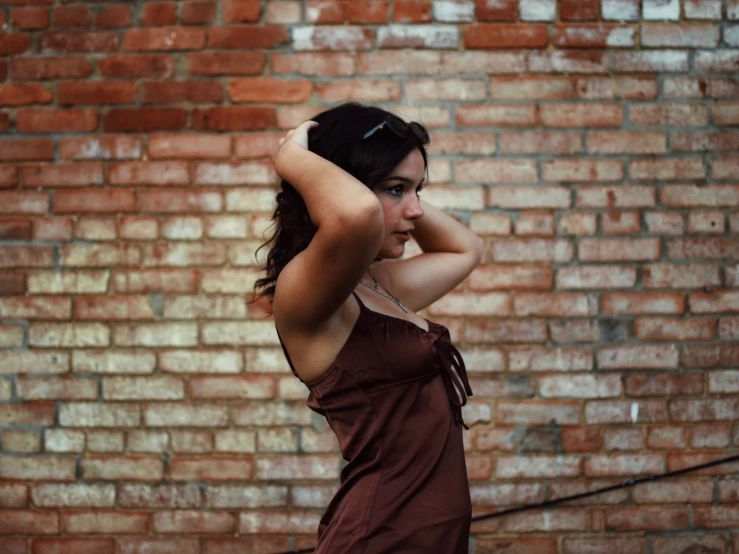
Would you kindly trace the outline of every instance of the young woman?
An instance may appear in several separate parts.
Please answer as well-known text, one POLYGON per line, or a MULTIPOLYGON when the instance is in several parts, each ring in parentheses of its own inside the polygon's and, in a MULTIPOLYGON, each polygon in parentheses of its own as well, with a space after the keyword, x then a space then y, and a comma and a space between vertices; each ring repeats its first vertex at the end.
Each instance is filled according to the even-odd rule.
POLYGON ((274 217, 276 227, 267 261, 267 276, 256 283, 259 290, 271 299, 275 323, 289 365, 310 391, 308 406, 325 417, 337 436, 346 465, 341 474, 341 486, 320 521, 317 554, 467 554, 471 507, 463 448, 461 407, 472 393, 461 356, 451 342, 448 330, 415 314, 460 284, 481 260, 482 240, 453 218, 418 198, 426 180, 428 132, 417 122, 409 124, 383 109, 347 103, 322 113, 288 132, 281 141, 273 162, 282 181, 274 217), (413 237, 424 253, 401 261, 405 245, 413 237))

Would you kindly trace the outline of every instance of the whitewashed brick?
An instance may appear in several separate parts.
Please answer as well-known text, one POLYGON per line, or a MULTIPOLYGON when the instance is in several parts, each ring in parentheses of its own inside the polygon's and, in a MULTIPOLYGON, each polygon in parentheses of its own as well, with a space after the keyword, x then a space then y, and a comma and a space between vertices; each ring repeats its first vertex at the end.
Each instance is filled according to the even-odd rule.
POLYGON ((286 503, 288 491, 288 487, 282 486, 239 486, 226 485, 222 486, 208 486, 205 490, 205 503, 208 508, 256 508, 283 507, 286 503))
POLYGON ((110 271, 102 270, 56 271, 37 270, 29 272, 27 279, 27 289, 29 294, 88 294, 105 293, 108 289, 110 278, 110 271))
POLYGON ((159 453, 167 451, 169 444, 169 437, 166 432, 150 431, 134 430, 127 433, 127 451, 134 453, 159 453))
POLYGON ((173 350, 160 353, 160 370, 178 373, 238 373, 244 368, 243 357, 238 352, 226 350, 222 351, 214 350, 210 351, 188 350, 173 350))
POLYGON ((680 0, 643 0, 643 20, 680 20, 680 0))
POLYGON ((223 430, 215 432, 215 450, 219 452, 239 452, 252 453, 256 452, 256 434, 254 431, 232 430, 223 430))
POLYGON ((49 452, 83 452, 85 448, 85 432, 60 429, 46 429, 44 432, 44 442, 45 450, 49 452))
POLYGON ((150 324, 119 324, 114 329, 114 343, 119 346, 170 346, 177 347, 197 345, 198 339, 197 323, 152 323, 150 324))
POLYGON ((556 0, 519 0, 519 10, 521 21, 555 21, 557 9, 557 4, 556 0))
POLYGON ((105 350, 81 350, 72 352, 72 363, 74 372, 85 372, 119 374, 148 374, 154 371, 156 364, 156 357, 154 353, 141 350, 118 350, 109 349, 105 350))
POLYGON ((474 21, 475 13, 475 2, 472 0, 434 0, 432 6, 433 20, 443 22, 470 22, 474 21))
POLYGON ((113 431, 88 431, 86 435, 87 449, 89 452, 108 453, 119 453, 124 451, 124 446, 125 436, 123 432, 113 431))
POLYGON ((638 21, 640 16, 639 9, 639 0, 602 0, 601 7, 603 20, 628 21, 638 21))
POLYGON ((115 503, 115 485, 69 484, 44 484, 32 488, 31 497, 34 503, 40 507, 113 507, 115 503))

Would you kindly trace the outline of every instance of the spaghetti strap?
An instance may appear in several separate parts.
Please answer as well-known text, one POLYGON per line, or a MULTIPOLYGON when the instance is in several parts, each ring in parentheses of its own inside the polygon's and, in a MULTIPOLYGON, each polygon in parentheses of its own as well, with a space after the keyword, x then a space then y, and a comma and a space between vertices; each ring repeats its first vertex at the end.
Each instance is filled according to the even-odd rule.
POLYGON ((277 333, 280 344, 281 347, 291 370, 294 375, 302 382, 302 380, 294 368, 293 364, 282 339, 278 329, 275 324, 275 329, 277 333))
POLYGON ((366 309, 366 307, 360 298, 359 295, 357 295, 355 291, 352 291, 352 295, 354 296, 357 301, 359 305, 360 309, 366 309))

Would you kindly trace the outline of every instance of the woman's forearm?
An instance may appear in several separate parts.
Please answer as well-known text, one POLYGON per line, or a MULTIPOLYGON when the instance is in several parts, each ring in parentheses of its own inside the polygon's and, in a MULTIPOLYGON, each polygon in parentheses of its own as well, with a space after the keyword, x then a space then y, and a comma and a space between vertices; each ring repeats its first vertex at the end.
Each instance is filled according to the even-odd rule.
POLYGON ((312 220, 318 227, 327 222, 343 222, 354 217, 363 218, 368 212, 381 211, 379 201, 374 193, 357 179, 339 167, 318 155, 295 144, 286 144, 275 161, 275 167, 279 175, 288 182, 298 191, 305 202, 312 220))
POLYGON ((482 239, 452 216, 422 200, 421 204, 425 214, 415 222, 415 228, 412 234, 417 243, 424 252, 438 252, 473 253, 481 257, 484 245, 482 239))

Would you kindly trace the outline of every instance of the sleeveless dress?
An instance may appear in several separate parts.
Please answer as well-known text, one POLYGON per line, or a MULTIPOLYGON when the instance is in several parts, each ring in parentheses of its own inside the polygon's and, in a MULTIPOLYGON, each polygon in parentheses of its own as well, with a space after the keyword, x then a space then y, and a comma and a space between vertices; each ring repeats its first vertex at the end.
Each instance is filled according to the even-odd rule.
MULTIPOLYGON (((467 554, 472 510, 463 448, 461 407, 472 393, 461 356, 451 342, 448 328, 430 321, 428 332, 409 321, 369 310, 353 292, 360 307, 360 315, 348 339, 332 365, 318 379, 305 384, 309 388, 308 407, 325 417, 338 438, 343 457, 348 463, 341 472, 340 487, 320 521, 315 554, 467 554)), ((287 361, 297 376, 284 345, 280 339, 287 361)))

